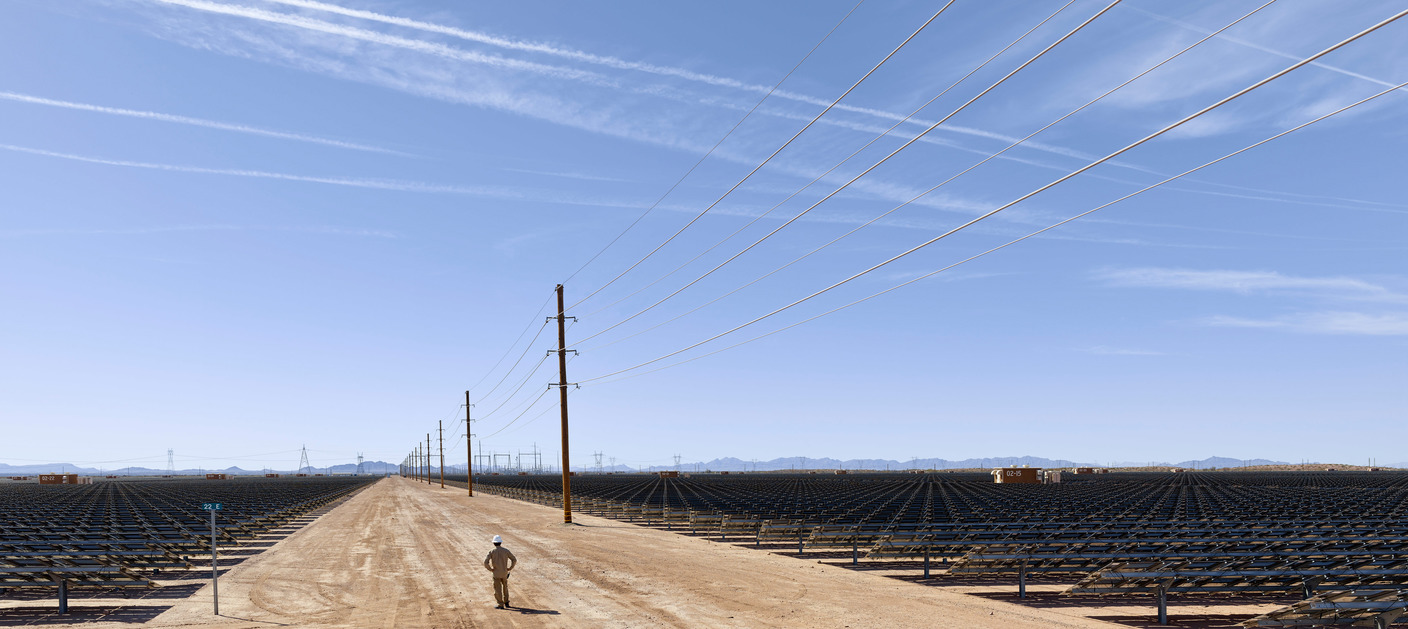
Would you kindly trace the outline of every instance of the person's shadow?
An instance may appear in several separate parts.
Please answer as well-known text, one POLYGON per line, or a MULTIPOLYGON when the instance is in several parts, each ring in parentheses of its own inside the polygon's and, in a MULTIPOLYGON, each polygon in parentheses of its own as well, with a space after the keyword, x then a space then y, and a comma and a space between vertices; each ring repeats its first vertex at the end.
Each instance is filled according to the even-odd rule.
POLYGON ((555 610, 538 609, 519 607, 509 607, 509 611, 515 611, 522 614, 541 615, 559 615, 559 612, 555 610))

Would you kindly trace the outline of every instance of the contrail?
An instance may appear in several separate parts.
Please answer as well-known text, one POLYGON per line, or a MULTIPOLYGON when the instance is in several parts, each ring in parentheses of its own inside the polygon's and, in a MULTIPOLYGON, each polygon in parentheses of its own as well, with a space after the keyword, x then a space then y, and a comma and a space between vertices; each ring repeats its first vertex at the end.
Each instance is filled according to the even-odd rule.
POLYGON ((30 154, 95 164, 176 172, 223 175, 305 182, 398 191, 463 194, 504 198, 522 198, 510 191, 486 188, 431 184, 414 181, 311 176, 243 169, 222 169, 99 158, 0 143, 0 149, 30 154))
POLYGON ((377 32, 289 14, 268 11, 248 6, 208 2, 204 0, 152 0, 161 3, 197 10, 284 25, 410 50, 456 60, 577 80, 601 85, 614 86, 612 82, 593 72, 512 59, 464 50, 437 43, 395 36, 377 32))
POLYGON ((156 112, 126 109, 51 99, 12 92, 0 91, 0 99, 18 102, 143 119, 174 123, 318 144, 347 149, 415 157, 411 154, 379 147, 295 133, 285 132, 238 124, 156 112))
POLYGON ((511 188, 436 184, 403 180, 313 176, 244 169, 224 169, 101 158, 0 143, 0 150, 4 150, 87 163, 122 167, 174 172, 231 176, 315 183, 373 189, 407 192, 453 194, 499 199, 522 200, 527 199, 567 205, 613 208, 626 207, 630 204, 538 194, 532 196, 511 188))
MULTIPOLYGON (((611 68, 679 78, 709 85, 760 93, 771 92, 773 96, 811 105, 826 106, 834 104, 824 99, 704 73, 561 48, 541 43, 523 42, 453 27, 309 0, 268 0, 273 3, 329 13, 439 34, 510 50, 539 53, 611 68)), ((343 26, 290 14, 266 11, 251 7, 215 3, 204 0, 154 0, 159 2, 210 12, 272 22, 370 41, 454 58, 475 53, 420 40, 396 37, 366 30, 343 26)), ((834 109, 895 121, 904 119, 901 115, 877 109, 836 103, 834 109)), ((600 77, 594 73, 514 60, 532 70, 547 74, 578 72, 591 77, 600 77)), ((506 58, 481 56, 466 60, 482 62, 487 59, 509 62, 506 58)), ((925 126, 922 121, 912 120, 909 124, 925 126)))
MULTIPOLYGON (((1219 34, 1218 38, 1231 43, 1286 59, 1299 61, 1300 57, 1282 51, 1224 34, 1219 34)), ((1396 87, 1394 83, 1321 62, 1316 61, 1310 65, 1354 78, 1360 79, 1384 87, 1396 87)), ((1125 7, 1153 18, 1206 36, 1210 31, 1190 23, 1149 11, 1132 5, 1125 7)), ((1408 91, 1408 89, 1397 87, 1401 91, 1408 91)))

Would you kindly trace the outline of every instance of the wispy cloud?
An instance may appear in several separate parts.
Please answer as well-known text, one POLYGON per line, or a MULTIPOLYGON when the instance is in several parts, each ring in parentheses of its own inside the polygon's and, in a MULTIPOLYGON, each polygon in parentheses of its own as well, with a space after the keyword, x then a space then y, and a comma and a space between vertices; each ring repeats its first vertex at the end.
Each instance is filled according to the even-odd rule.
POLYGON ((9 238, 40 236, 103 236, 152 235, 174 233, 260 231, 271 232, 304 233, 326 235, 396 239, 402 236, 395 231, 317 225, 313 226, 270 226, 219 224, 211 225, 185 225, 92 229, 38 229, 0 230, 0 237, 9 238))
POLYGON ((560 66, 554 66, 491 55, 456 48, 434 42, 401 37, 370 30, 347 26, 285 13, 274 12, 247 6, 194 0, 151 0, 157 2, 213 13, 250 19, 313 31, 437 56, 463 62, 468 62, 601 84, 611 84, 609 80, 599 74, 560 66))
POLYGON ((1282 330, 1302 333, 1344 335, 1408 336, 1408 313, 1385 313, 1377 314, 1354 312, 1331 311, 1327 312, 1304 313, 1265 319, 1220 316, 1210 317, 1200 321, 1205 325, 1212 326, 1282 330))
POLYGON ((1289 331, 1302 333, 1360 335, 1408 335, 1408 312, 1399 311, 1403 304, 1408 304, 1408 296, 1379 284, 1352 277, 1300 277, 1265 271, 1199 271, 1184 269, 1137 268, 1099 271, 1094 277, 1112 286, 1229 292, 1245 295, 1294 296, 1322 303, 1329 302, 1341 307, 1345 304, 1374 304, 1379 312, 1358 312, 1346 310, 1318 310, 1266 317, 1252 317, 1221 315, 1207 317, 1194 321, 1200 325, 1289 331))
POLYGON ((1291 293, 1341 299, 1394 302, 1408 302, 1408 297, 1377 284, 1351 277, 1297 277, 1269 271, 1198 270, 1159 268, 1131 268, 1099 270, 1093 276, 1109 285, 1127 287, 1162 288, 1230 292, 1245 294, 1258 293, 1291 293))
POLYGON ((561 178, 590 181, 617 182, 626 182, 631 181, 626 179, 586 174, 575 172, 556 172, 526 169, 508 168, 504 168, 504 171, 547 176, 561 178))
POLYGON ((303 134, 280 131, 245 125, 157 112, 118 108, 59 100, 5 91, 0 91, 0 99, 38 105, 180 124, 288 140, 325 145, 339 148, 414 157, 409 153, 373 146, 303 134))
MULTIPOLYGON (((555 44, 525 41, 429 22, 309 0, 269 0, 275 4, 300 10, 306 13, 280 12, 207 0, 152 0, 206 14, 235 17, 376 44, 391 49, 505 71, 507 76, 463 76, 462 66, 426 64, 427 58, 385 56, 379 51, 273 32, 244 33, 225 27, 218 29, 171 28, 167 36, 201 47, 223 48, 226 53, 253 57, 249 45, 306 70, 379 85, 430 98, 506 111, 577 129, 690 152, 701 152, 708 148, 690 140, 699 134, 683 132, 702 128, 699 115, 686 115, 682 108, 654 109, 651 117, 628 114, 638 102, 624 102, 622 93, 643 98, 665 98, 726 111, 739 107, 725 96, 693 93, 661 83, 643 85, 625 74, 609 77, 595 71, 521 60, 449 46, 443 43, 384 33, 308 17, 313 11, 440 36, 517 53, 539 54, 600 69, 645 73, 654 77, 762 94, 772 87, 686 69, 590 53, 555 44), (521 84, 515 74, 570 80, 614 93, 591 96, 580 87, 521 84), (236 46, 213 41, 221 37, 238 41, 236 46)), ((1011 142, 1015 136, 971 127, 948 125, 938 131, 981 140, 1011 142)), ((1029 140, 1022 147, 1059 158, 1085 160, 1093 158, 1085 152, 1029 140)), ((840 103, 834 110, 889 122, 902 120, 903 114, 840 103)), ((826 106, 831 101, 778 89, 772 98, 812 106, 826 106)), ((713 156, 741 163, 756 164, 756 151, 719 150, 713 156)), ((873 126, 827 117, 822 124, 864 132, 873 131, 873 126)), ((946 138, 928 137, 923 141, 980 154, 988 153, 946 138)), ((760 109, 764 115, 792 118, 811 118, 779 106, 760 109)), ((1069 168, 1005 154, 1004 160, 1060 170, 1069 168)), ((1111 165, 1157 175, 1156 171, 1116 160, 1111 165)), ((1204 125, 1185 132, 1206 135, 1220 130, 1204 125)), ((909 124, 926 127, 933 122, 917 116, 909 124)), ((776 160, 768 171, 783 172, 783 162, 776 160)), ((872 185, 885 187, 878 179, 872 185)))
POLYGON ((1162 356, 1166 353, 1148 350, 1103 346, 1091 346, 1093 347, 1081 348, 1077 351, 1096 355, 1117 356, 1162 356))
MULTIPOLYGON (((1238 37, 1225 34, 1216 35, 1218 39, 1247 48, 1292 61, 1300 61, 1304 55, 1296 55, 1238 37)), ((1394 87, 1397 83, 1380 79, 1316 60, 1309 65, 1329 71, 1375 84, 1381 87, 1394 87)), ((1141 8, 1135 5, 1125 5, 1126 9, 1138 12, 1160 21, 1203 35, 1211 33, 1213 29, 1208 29, 1141 8)), ((1399 89, 1404 92, 1404 87, 1399 89)))
POLYGON ((253 170, 212 168, 100 158, 0 143, 0 149, 73 161, 113 166, 176 172, 270 179, 408 192, 464 194, 478 196, 521 199, 525 196, 521 191, 505 188, 448 185, 402 180, 314 176, 253 170))

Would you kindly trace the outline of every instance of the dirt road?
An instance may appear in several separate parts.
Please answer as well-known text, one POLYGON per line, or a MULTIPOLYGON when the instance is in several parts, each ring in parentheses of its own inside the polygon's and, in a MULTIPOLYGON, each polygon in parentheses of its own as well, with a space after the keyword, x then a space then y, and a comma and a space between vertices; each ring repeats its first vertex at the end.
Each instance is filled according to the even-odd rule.
MULTIPOLYGON (((897 627, 1108 628, 1120 626, 1050 610, 1026 607, 805 560, 578 514, 573 525, 563 525, 560 510, 487 495, 468 498, 463 489, 431 487, 397 477, 379 482, 270 548, 233 568, 220 580, 221 617, 212 616, 208 585, 146 622, 151 627, 262 627, 282 625, 332 627, 897 627), (495 610, 489 573, 480 565, 496 533, 522 562, 509 581, 515 610, 495 610)), ((117 622, 83 626, 124 626, 117 622)))

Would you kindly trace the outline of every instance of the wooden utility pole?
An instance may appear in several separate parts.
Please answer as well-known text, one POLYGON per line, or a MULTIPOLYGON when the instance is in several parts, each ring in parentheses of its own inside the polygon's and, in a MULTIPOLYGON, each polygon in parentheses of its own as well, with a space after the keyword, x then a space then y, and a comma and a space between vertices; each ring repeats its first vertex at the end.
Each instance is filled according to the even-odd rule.
POLYGON ((442 489, 445 487, 444 478, 444 450, 443 427, 443 420, 440 420, 438 425, 439 439, 440 478, 440 485, 442 489))
POLYGON ((570 475, 569 442, 567 391, 568 382, 566 368, 565 325, 566 321, 563 291, 563 285, 557 284, 556 289, 558 312, 556 316, 559 340, 559 367, 560 379, 559 383, 560 393, 562 456, 563 508, 565 523, 571 524, 571 486, 570 475))
POLYGON ((472 442, 472 432, 471 409, 473 406, 470 402, 470 391, 465 391, 466 424, 467 470, 468 480, 467 478, 468 494, 472 498, 474 489, 472 463, 473 459, 472 442))
POLYGON ((425 479, 428 486, 432 481, 431 454, 431 434, 427 432, 427 437, 425 447, 425 470, 426 472, 425 479))

